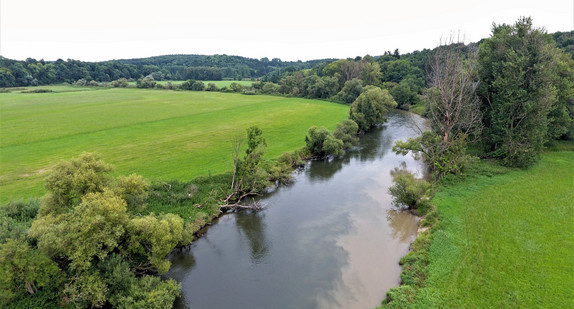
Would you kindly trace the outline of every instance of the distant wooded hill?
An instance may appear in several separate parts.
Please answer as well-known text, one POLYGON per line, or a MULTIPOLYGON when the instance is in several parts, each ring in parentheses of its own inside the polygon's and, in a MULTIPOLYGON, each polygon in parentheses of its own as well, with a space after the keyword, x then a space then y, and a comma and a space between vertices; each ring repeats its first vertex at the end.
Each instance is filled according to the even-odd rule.
POLYGON ((86 62, 70 59, 66 60, 46 61, 29 58, 24 61, 11 60, 0 56, 0 87, 31 86, 66 82, 71 83, 81 79, 108 82, 122 78, 134 80, 152 74, 155 80, 215 80, 228 79, 259 78, 269 73, 285 69, 294 70, 309 69, 322 62, 330 62, 336 59, 328 59, 305 61, 283 61, 279 58, 267 59, 269 58, 256 59, 237 56, 219 55, 166 55, 146 58, 114 60, 101 62, 86 62))
MULTIPOLYGON (((282 73, 313 68, 322 63, 332 62, 338 59, 323 59, 307 61, 283 61, 277 58, 269 60, 268 58, 256 59, 238 56, 220 55, 166 55, 144 58, 115 60, 99 62, 86 62, 70 59, 66 60, 46 61, 29 58, 23 61, 13 60, 0 56, 0 87, 31 86, 66 82, 71 83, 83 79, 87 81, 109 82, 122 78, 134 80, 150 75, 156 80, 210 80, 233 79, 256 79, 266 76, 271 76, 270 80, 277 80, 281 77, 282 73)), ((552 35, 558 47, 568 52, 574 56, 574 31, 568 32, 557 32, 552 35)), ((416 52, 400 56, 418 56, 416 52)), ((424 64, 412 64, 421 68, 424 64)), ((390 53, 384 55, 391 57, 390 53)))

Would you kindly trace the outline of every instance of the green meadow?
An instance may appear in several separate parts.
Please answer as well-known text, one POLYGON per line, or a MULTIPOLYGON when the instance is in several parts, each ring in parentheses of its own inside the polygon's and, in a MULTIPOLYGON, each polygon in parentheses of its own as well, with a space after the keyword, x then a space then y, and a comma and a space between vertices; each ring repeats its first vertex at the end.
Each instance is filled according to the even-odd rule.
MULTIPOLYGON (((574 168, 574 151, 557 151, 543 154, 542 160, 532 168, 498 175, 473 177, 460 184, 448 186, 436 194, 433 200, 440 212, 441 223, 433 234, 429 254, 428 277, 410 307, 419 308, 574 308, 574 168)), ((395 307, 404 307, 397 303, 395 307)))
POLYGON ((237 136, 244 137, 246 128, 255 125, 261 127, 268 144, 266 156, 272 159, 284 152, 302 147, 308 128, 313 125, 324 126, 332 130, 337 123, 347 117, 349 106, 314 100, 268 96, 249 96, 231 93, 149 90, 126 88, 79 88, 67 86, 43 86, 38 88, 54 90, 50 93, 23 93, 16 91, 0 94, 0 203, 13 199, 43 195, 43 180, 51 166, 63 159, 70 159, 85 151, 100 153, 106 162, 114 165, 116 174, 123 175, 137 173, 151 180, 173 180, 188 181, 197 176, 221 173, 232 169, 231 140, 237 136))

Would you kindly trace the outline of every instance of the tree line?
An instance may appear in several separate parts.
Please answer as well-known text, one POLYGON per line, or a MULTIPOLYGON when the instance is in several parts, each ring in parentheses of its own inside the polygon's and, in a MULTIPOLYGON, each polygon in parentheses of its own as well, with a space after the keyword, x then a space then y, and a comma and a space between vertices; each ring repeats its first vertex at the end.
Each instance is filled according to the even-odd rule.
POLYGON ((267 58, 257 59, 236 56, 218 55, 167 55, 155 57, 136 59, 115 60, 100 62, 86 62, 70 59, 66 60, 48 61, 29 58, 23 61, 13 60, 0 56, 0 87, 9 87, 32 86, 60 83, 72 83, 81 79, 99 82, 110 82, 122 78, 130 80, 136 80, 152 74, 155 80, 185 80, 189 79, 202 80, 239 79, 247 78, 252 79, 259 78, 271 72, 287 68, 301 69, 312 67, 316 64, 327 60, 316 60, 303 62, 285 61, 274 57, 271 61, 267 58))

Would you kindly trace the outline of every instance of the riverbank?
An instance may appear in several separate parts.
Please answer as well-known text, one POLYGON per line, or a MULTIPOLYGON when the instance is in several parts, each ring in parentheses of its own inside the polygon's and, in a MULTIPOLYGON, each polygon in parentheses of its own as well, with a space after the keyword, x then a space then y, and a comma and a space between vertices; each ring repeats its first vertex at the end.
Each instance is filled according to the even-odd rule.
POLYGON ((545 152, 537 165, 527 170, 511 171, 482 161, 467 179, 457 184, 445 185, 437 192, 433 200, 441 217, 440 223, 430 232, 425 232, 413 245, 414 250, 403 261, 403 285, 390 291, 388 295, 390 302, 382 307, 393 308, 426 308, 433 307, 456 308, 512 307, 529 308, 561 308, 574 306, 574 293, 570 287, 574 285, 574 209, 573 175, 574 151, 545 152))

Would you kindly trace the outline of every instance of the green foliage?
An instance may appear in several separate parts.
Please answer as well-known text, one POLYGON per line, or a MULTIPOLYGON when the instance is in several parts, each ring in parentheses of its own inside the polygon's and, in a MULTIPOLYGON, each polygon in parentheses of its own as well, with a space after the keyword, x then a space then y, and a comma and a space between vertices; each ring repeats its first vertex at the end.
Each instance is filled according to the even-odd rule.
POLYGON ((459 138, 448 143, 444 143, 441 137, 430 131, 425 131, 421 136, 403 141, 397 141, 393 147, 393 151, 398 154, 406 155, 411 150, 417 159, 422 158, 437 180, 449 174, 458 175, 464 172, 471 158, 466 152, 466 142, 464 134, 459 138))
POLYGON ((270 186, 269 175, 267 169, 267 162, 262 158, 265 152, 266 142, 261 129, 255 125, 247 129, 248 146, 245 157, 239 161, 237 172, 237 181, 235 186, 237 191, 242 192, 249 192, 258 193, 263 192, 266 188, 270 186))
POLYGON ((56 285, 57 278, 60 274, 57 264, 44 254, 38 250, 32 248, 23 240, 10 239, 7 242, 0 244, 0 304, 5 305, 9 303, 16 295, 25 293, 32 294, 36 293, 41 288, 52 285, 56 285))
POLYGON ((558 58, 555 70, 555 79, 554 84, 557 89, 557 102, 551 109, 548 116, 548 140, 565 139, 574 140, 574 61, 572 56, 565 53, 561 53, 558 58))
POLYGON ((164 281, 157 277, 149 276, 145 276, 133 281, 129 289, 129 293, 124 296, 119 298, 116 304, 117 308, 134 309, 147 309, 151 308, 166 309, 172 308, 176 297, 179 295, 181 287, 177 282, 172 279, 166 280, 164 281))
POLYGON ((391 109, 396 107, 397 104, 391 95, 385 90, 375 87, 369 87, 351 104, 350 111, 350 119, 357 123, 361 131, 367 131, 376 125, 386 121, 386 115, 391 109))
POLYGON ((38 213, 40 205, 40 200, 36 198, 32 198, 27 200, 21 200, 11 201, 7 203, 0 206, 0 217, 7 217, 11 218, 20 222, 30 222, 35 219, 38 213))
POLYGON ((190 89, 191 88, 190 90, 195 91, 204 91, 205 89, 205 84, 201 81, 196 81, 191 85, 190 89))
POLYGON ((416 91, 414 91, 408 81, 405 79, 399 83, 395 86, 390 89, 390 93, 398 104, 397 108, 405 110, 409 110, 410 106, 415 104, 419 102, 419 98, 416 91))
POLYGON ((148 197, 149 185, 143 178, 141 175, 132 174, 128 176, 120 176, 117 178, 117 182, 114 189, 115 193, 119 196, 126 202, 128 211, 134 213, 145 209, 145 201, 148 197))
MULTIPOLYGON (((18 303, 27 299, 21 296, 22 285, 30 295, 46 287, 53 288, 51 295, 61 294, 63 303, 72 303, 78 307, 100 307, 109 303, 117 305, 128 303, 138 305, 171 306, 180 286, 171 281, 164 282, 159 279, 136 279, 133 270, 143 274, 151 272, 165 273, 171 264, 165 258, 178 245, 188 244, 193 236, 193 226, 184 227, 183 218, 173 214, 133 216, 128 213, 128 202, 134 210, 140 210, 147 196, 148 184, 139 176, 133 174, 127 177, 121 177, 115 182, 110 179, 103 181, 102 174, 112 169, 95 155, 84 154, 79 158, 60 163, 46 180, 53 182, 47 188, 56 190, 67 197, 69 192, 85 192, 78 203, 71 203, 66 199, 44 199, 39 216, 33 222, 28 235, 37 248, 31 248, 22 240, 8 240, 1 248, 0 259, 4 259, 0 272, 5 273, 13 271, 15 276, 7 276, 2 284, 8 287, 2 301, 7 302, 19 294, 18 303), (73 185, 55 186, 55 175, 62 175, 72 180, 73 185), (61 272, 53 265, 59 265, 66 272, 61 272), (60 284, 50 287, 47 281, 60 284), (142 297, 146 292, 151 298, 142 297), (61 281, 52 279, 57 276, 61 281), (54 204, 58 200, 63 204, 54 204), (91 179, 97 184, 90 184, 91 179)), ((21 213, 25 207, 7 207, 7 214, 21 213)), ((52 197, 59 195, 50 190, 46 195, 52 197)), ((70 184, 63 179, 63 184, 70 184)))
POLYGON ((337 94, 334 98, 334 100, 346 103, 353 103, 361 94, 364 91, 363 82, 361 79, 355 78, 345 82, 343 87, 337 94))
POLYGON ((306 144, 307 144, 306 149, 313 155, 319 157, 324 157, 333 155, 335 156, 344 155, 343 141, 335 138, 325 127, 317 128, 315 125, 309 128, 308 134, 305 138, 306 144))
POLYGON ((261 91, 263 94, 275 94, 279 92, 279 85, 269 82, 267 82, 262 86, 261 91))
POLYGON ((359 139, 357 135, 359 127, 358 127, 357 123, 349 119, 347 119, 342 122, 338 124, 334 132, 333 131, 333 136, 337 139, 341 140, 343 143, 343 149, 349 149, 353 147, 358 145, 359 139))
POLYGON ((139 79, 137 81, 137 88, 154 88, 156 85, 156 81, 153 76, 149 75, 139 79))
POLYGON ((219 89, 215 83, 208 83, 207 86, 206 91, 219 91, 219 89))
POLYGON ((550 36, 542 29, 534 28, 531 18, 521 18, 513 25, 498 25, 493 28, 492 36, 480 45, 479 54, 481 85, 481 95, 484 114, 485 136, 488 153, 502 160, 505 165, 520 167, 529 166, 536 162, 547 138, 549 122, 548 115, 557 101, 557 90, 555 83, 556 65, 559 53, 550 36))
POLYGON ((62 161, 55 166, 48 177, 46 178, 45 185, 50 194, 44 197, 44 201, 40 209, 40 215, 46 215, 51 213, 56 214, 62 213, 68 210, 74 205, 80 202, 81 197, 88 193, 97 192, 101 192, 109 183, 111 179, 108 173, 112 170, 111 166, 102 161, 99 155, 91 153, 82 153, 79 157, 68 161, 62 161))
POLYGON ((393 186, 389 187, 390 194, 393 195, 395 205, 400 206, 405 206, 411 210, 417 210, 422 204, 427 203, 431 196, 431 191, 430 193, 431 185, 423 179, 416 179, 413 174, 405 169, 395 169, 391 174, 395 183, 393 186))
POLYGON ((229 86, 232 92, 237 92, 237 93, 242 91, 243 89, 243 87, 240 83, 234 82, 229 85, 231 86, 229 86))
POLYGON ((377 86, 381 83, 381 79, 382 75, 380 65, 376 62, 365 62, 364 60, 360 75, 362 80, 363 80, 365 85, 370 85, 377 86))
POLYGON ((94 260, 105 258, 108 254, 118 248, 124 236, 126 225, 129 219, 126 209, 126 202, 106 188, 103 192, 89 193, 84 196, 81 203, 73 208, 70 212, 61 214, 50 214, 42 216, 35 220, 29 232, 30 237, 37 239, 39 249, 52 257, 67 257, 70 261, 70 267, 74 270, 79 271, 88 270, 94 260))
POLYGON ((183 240, 183 220, 179 216, 172 214, 167 214, 156 216, 153 213, 144 217, 137 217, 130 220, 126 227, 129 237, 128 250, 138 257, 146 257, 143 261, 148 262, 162 274, 168 271, 171 263, 165 259, 170 252, 183 240))
POLYGON ((128 87, 129 84, 127 79, 125 78, 121 78, 112 82, 112 86, 115 87, 119 87, 124 88, 128 87))

